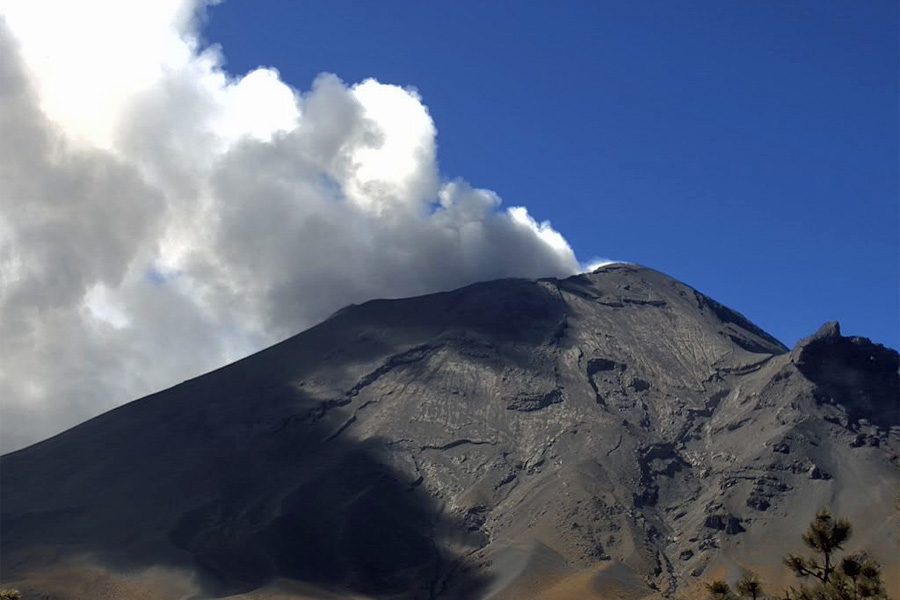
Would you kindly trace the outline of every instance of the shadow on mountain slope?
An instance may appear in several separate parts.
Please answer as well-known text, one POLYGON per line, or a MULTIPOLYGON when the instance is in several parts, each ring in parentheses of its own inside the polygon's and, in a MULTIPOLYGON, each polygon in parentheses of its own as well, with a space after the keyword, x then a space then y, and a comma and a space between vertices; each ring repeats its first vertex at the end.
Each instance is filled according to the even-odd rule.
POLYGON ((235 381, 226 370, 216 378, 190 382, 99 417, 46 442, 3 457, 2 533, 3 579, 7 581, 50 565, 90 557, 91 562, 123 574, 161 565, 193 571, 202 596, 222 596, 254 590, 280 577, 337 591, 412 600, 455 597, 442 591, 447 577, 453 573, 454 589, 468 595, 481 585, 480 577, 459 567, 442 532, 465 530, 412 481, 386 463, 384 443, 374 438, 363 442, 333 436, 326 421, 312 423, 294 418, 316 404, 293 388, 255 390, 252 381, 235 381))

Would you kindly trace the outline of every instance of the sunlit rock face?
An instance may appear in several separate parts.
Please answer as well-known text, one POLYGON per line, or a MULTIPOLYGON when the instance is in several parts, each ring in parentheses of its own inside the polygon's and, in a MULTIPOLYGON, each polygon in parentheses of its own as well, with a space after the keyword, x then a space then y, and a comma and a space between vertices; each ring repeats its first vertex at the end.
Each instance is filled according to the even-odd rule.
POLYGON ((65 576, 135 587, 166 579, 166 597, 215 596, 241 592, 268 598, 284 589, 397 598, 514 598, 693 597, 696 579, 754 569, 779 582, 781 555, 800 550, 800 533, 818 508, 827 505, 856 526, 851 549, 866 548, 886 566, 892 590, 897 587, 898 354, 861 338, 846 338, 831 324, 791 351, 739 314, 657 271, 621 263, 563 280, 497 280, 439 294, 349 306, 320 325, 245 360, 104 414, 65 433, 2 459, 3 579, 48 590, 65 576))

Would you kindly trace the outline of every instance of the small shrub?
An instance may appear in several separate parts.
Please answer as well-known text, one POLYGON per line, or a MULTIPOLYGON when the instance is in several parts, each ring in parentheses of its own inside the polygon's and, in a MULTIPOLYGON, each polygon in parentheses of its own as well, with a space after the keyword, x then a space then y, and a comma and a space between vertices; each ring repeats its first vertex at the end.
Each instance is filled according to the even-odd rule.
POLYGON ((706 585, 710 600, 731 600, 733 597, 730 587, 724 580, 715 580, 706 585))

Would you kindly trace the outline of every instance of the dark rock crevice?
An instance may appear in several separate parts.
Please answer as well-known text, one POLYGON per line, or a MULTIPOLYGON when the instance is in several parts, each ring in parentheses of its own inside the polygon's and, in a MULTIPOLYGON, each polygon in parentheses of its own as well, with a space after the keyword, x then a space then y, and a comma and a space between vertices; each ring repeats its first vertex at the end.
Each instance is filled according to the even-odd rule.
POLYGON ((543 409, 555 404, 563 403, 563 394, 561 389, 555 389, 545 393, 529 394, 521 394, 514 397, 507 402, 506 406, 507 410, 512 410, 522 412, 531 412, 543 409))
POLYGON ((496 445, 497 441, 479 440, 474 440, 466 438, 462 438, 444 444, 436 445, 424 445, 420 447, 420 450, 436 450, 440 451, 452 449, 464 445, 496 445))

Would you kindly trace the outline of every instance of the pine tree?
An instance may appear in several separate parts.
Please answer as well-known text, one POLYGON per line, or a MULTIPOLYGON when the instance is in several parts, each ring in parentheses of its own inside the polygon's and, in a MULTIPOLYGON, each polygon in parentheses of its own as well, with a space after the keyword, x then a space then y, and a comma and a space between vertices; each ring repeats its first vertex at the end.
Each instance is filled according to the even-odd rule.
POLYGON ((784 559, 785 564, 799 577, 817 579, 817 584, 811 587, 803 585, 798 589, 791 588, 782 596, 783 600, 887 600, 881 577, 881 570, 879 564, 863 554, 847 555, 837 564, 834 555, 850 537, 852 530, 850 522, 845 519, 833 519, 827 509, 821 509, 803 536, 804 543, 822 558, 813 557, 807 558, 792 554, 784 559))
POLYGON ((756 574, 748 572, 744 574, 737 584, 737 592, 743 597, 747 597, 753 600, 761 600, 763 592, 762 586, 758 577, 756 574))
POLYGON ((833 519, 828 508, 823 508, 817 512, 816 517, 802 537, 803 541, 813 552, 822 556, 821 562, 814 557, 806 558, 793 554, 788 555, 784 560, 785 564, 799 577, 804 578, 811 576, 817 579, 823 584, 828 584, 835 569, 833 558, 834 552, 841 549, 852 533, 851 523, 845 519, 833 519))

